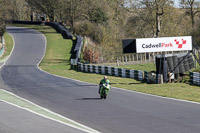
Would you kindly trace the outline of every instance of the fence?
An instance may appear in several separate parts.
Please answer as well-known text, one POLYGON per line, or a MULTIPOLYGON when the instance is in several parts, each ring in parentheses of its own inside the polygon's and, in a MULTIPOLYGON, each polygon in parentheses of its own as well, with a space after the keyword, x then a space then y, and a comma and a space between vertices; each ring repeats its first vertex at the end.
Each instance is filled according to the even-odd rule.
POLYGON ((200 73, 194 72, 190 72, 190 84, 199 85, 200 85, 200 73))
POLYGON ((158 55, 165 54, 172 54, 181 53, 185 53, 189 51, 172 51, 170 52, 161 52, 145 53, 140 53, 128 54, 124 54, 121 56, 116 57, 117 62, 120 64, 135 64, 147 62, 153 62, 155 61, 155 57, 158 55))
POLYGON ((141 81, 143 81, 144 77, 144 72, 139 70, 132 70, 120 68, 105 66, 99 66, 86 64, 80 63, 78 63, 78 71, 80 71, 88 73, 93 73, 105 75, 120 77, 126 78, 130 78, 135 79, 141 81))

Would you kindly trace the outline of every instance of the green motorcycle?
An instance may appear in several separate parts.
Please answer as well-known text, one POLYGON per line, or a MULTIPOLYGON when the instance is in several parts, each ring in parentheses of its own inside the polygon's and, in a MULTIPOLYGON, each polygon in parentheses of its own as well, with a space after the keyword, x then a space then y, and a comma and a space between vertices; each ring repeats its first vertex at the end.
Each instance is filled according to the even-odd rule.
POLYGON ((101 85, 100 94, 100 98, 102 99, 106 99, 107 96, 110 90, 110 85, 106 83, 105 83, 101 85))

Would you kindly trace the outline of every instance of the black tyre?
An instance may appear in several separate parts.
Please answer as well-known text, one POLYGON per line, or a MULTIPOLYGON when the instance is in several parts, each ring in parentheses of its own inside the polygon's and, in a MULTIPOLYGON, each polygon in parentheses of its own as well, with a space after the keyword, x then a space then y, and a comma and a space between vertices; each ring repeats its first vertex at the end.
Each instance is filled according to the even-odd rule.
POLYGON ((105 90, 104 93, 104 99, 106 99, 107 95, 105 90))

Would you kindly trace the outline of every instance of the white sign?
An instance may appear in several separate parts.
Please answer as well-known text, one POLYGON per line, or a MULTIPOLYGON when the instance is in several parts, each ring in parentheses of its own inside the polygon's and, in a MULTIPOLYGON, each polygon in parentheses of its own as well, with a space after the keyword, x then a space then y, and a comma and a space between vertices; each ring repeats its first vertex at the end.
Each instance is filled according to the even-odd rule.
POLYGON ((190 36, 185 36, 181 37, 171 37, 155 38, 136 39, 136 49, 137 53, 141 53, 154 52, 173 51, 179 51, 188 50, 192 50, 192 37, 190 36))

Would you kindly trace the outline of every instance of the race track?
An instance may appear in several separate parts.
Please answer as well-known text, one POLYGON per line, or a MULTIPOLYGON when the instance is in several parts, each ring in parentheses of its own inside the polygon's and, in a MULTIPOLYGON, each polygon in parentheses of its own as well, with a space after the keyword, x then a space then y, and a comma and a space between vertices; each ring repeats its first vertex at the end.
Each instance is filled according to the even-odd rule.
POLYGON ((4 66, 1 69, 0 75, 1 81, 1 85, 4 89, 14 93, 22 97, 62 115, 101 132, 108 133, 200 133, 200 104, 191 103, 145 95, 119 89, 111 89, 107 100, 100 100, 97 92, 98 88, 98 85, 90 84, 76 81, 69 79, 62 78, 50 75, 38 69, 37 65, 43 56, 45 49, 45 38, 39 33, 30 29, 9 27, 7 30, 13 37, 15 41, 15 47, 11 56, 4 66))
POLYGON ((65 125, 46 118, 40 116, 27 111, 8 104, 3 102, 0 102, 0 108, 1 106, 0 113, 0 133, 86 133, 81 131, 70 127, 65 125))

